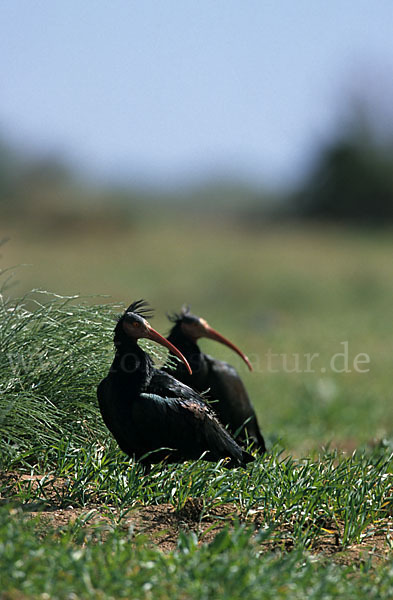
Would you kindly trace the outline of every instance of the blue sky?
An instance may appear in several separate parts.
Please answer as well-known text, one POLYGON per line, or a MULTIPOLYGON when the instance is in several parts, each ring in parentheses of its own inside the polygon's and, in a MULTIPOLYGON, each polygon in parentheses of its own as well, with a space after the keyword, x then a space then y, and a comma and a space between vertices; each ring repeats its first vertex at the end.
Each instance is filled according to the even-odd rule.
POLYGON ((194 0, 137 1, 47 0, 2 0, 0 7, 0 133, 30 148, 62 153, 100 177, 117 175, 162 186, 186 178, 223 172, 270 184, 289 182, 300 174, 316 149, 336 126, 346 100, 356 86, 370 86, 376 96, 392 90, 393 72, 393 0, 275 0, 194 0))

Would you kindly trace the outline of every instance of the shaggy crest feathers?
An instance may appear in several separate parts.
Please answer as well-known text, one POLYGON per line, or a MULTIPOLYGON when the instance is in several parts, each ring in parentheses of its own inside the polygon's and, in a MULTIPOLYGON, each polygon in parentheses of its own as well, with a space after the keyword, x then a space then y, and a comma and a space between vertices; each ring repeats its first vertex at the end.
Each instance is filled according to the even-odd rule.
POLYGON ((143 318, 149 319, 153 317, 154 313, 154 310, 150 308, 148 302, 143 299, 133 302, 122 314, 118 314, 116 318, 117 324, 123 320, 127 313, 133 313, 143 318))
POLYGON ((138 315, 144 318, 151 318, 154 314, 154 312, 147 301, 143 299, 135 301, 127 308, 125 312, 128 313, 130 312, 138 315))
POLYGON ((167 313, 167 318, 168 316, 169 321, 175 324, 180 323, 180 322, 189 320, 190 321, 199 320, 199 318, 195 315, 191 313, 191 310, 189 305, 183 305, 181 310, 180 313, 167 313))

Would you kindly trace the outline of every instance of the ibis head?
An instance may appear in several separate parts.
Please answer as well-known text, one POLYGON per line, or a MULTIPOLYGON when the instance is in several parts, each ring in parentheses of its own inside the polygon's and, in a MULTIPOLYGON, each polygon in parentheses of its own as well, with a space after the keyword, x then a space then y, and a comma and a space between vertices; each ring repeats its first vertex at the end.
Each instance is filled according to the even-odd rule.
POLYGON ((201 338, 206 338, 211 339, 223 344, 231 349, 241 357, 248 367, 251 372, 252 370, 252 366, 247 356, 234 344, 210 326, 206 320, 191 313, 189 307, 183 307, 180 314, 176 314, 170 317, 172 321, 177 323, 181 328, 182 332, 189 338, 196 343, 201 338))
POLYGON ((152 316, 152 311, 147 308, 147 304, 144 300, 139 300, 130 305, 120 318, 115 330, 115 344, 117 339, 120 341, 125 336, 130 340, 136 343, 140 338, 146 338, 159 344, 165 347, 182 361, 185 365, 190 374, 192 374, 191 368, 187 360, 179 350, 170 342, 156 331, 150 324, 145 317, 152 316))

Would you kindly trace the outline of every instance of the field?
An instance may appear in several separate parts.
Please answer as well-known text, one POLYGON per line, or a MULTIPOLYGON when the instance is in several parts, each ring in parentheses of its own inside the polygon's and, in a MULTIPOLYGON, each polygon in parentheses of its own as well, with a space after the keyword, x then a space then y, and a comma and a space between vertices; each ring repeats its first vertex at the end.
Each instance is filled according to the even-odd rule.
POLYGON ((171 220, 152 217, 109 229, 104 224, 82 232, 40 231, 38 227, 8 227, 9 242, 2 247, 2 266, 32 264, 3 273, 4 301, 1 310, 0 422, 2 437, 1 471, 0 544, 3 598, 211 598, 224 595, 229 598, 389 598, 393 597, 392 543, 392 496, 393 406, 391 389, 393 277, 391 232, 354 231, 309 226, 247 228, 241 223, 229 223, 194 215, 171 220), (155 308, 154 328, 165 333, 169 325, 164 315, 185 303, 248 353, 255 370, 249 374, 234 354, 212 342, 200 343, 205 350, 236 365, 247 386, 269 445, 269 455, 244 470, 229 471, 221 466, 198 462, 165 469, 158 465, 147 477, 116 448, 97 413, 95 388, 111 362, 114 319, 127 303, 144 296, 155 308), (21 301, 15 299, 35 287, 58 294, 30 293, 21 301))

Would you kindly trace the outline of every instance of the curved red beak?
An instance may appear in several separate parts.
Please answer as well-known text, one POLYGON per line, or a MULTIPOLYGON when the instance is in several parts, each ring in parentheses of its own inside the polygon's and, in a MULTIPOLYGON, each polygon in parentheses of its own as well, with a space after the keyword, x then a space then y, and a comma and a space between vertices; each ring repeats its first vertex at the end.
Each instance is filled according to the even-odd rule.
POLYGON ((240 349, 227 339, 215 330, 210 327, 211 326, 205 325, 205 337, 214 340, 223 344, 230 348, 240 356, 247 365, 250 371, 254 370, 248 358, 240 349))
POLYGON ((188 362, 181 352, 172 344, 149 325, 148 326, 147 333, 145 337, 167 348, 182 361, 185 365, 190 375, 192 375, 192 371, 190 366, 188 362))

